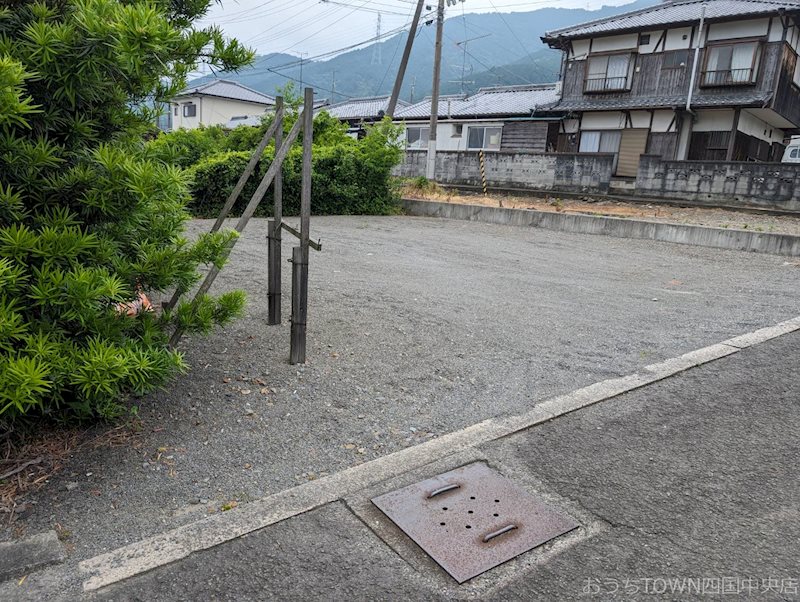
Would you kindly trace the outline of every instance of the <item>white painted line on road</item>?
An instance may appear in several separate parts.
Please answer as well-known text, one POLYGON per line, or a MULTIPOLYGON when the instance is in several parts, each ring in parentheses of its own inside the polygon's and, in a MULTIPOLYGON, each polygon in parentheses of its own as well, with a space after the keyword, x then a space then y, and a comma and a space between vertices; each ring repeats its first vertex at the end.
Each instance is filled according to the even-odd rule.
POLYGON ((92 591, 187 557, 193 553, 207 549, 329 503, 397 475, 418 468, 447 456, 487 443, 666 378, 689 369, 738 352, 748 347, 800 330, 800 317, 651 365, 632 375, 606 380, 542 402, 526 413, 509 417, 493 418, 320 479, 303 484, 247 504, 236 510, 212 516, 83 561, 79 565, 79 569, 87 578, 83 585, 85 591, 92 591))

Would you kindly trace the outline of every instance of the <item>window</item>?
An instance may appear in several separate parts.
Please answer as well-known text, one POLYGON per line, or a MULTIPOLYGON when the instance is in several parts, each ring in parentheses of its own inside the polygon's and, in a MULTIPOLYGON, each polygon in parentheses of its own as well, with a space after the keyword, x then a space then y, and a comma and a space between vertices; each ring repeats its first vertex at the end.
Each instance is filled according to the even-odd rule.
POLYGON ((174 108, 174 116, 178 116, 178 107, 177 104, 174 108))
POLYGON ((455 138, 459 138, 462 137, 463 133, 463 124, 453 124, 451 137, 455 138))
POLYGON ((244 116, 232 116, 230 120, 231 121, 238 121, 245 120, 249 117, 246 115, 242 115, 244 116))
POLYGON ((689 54, 688 50, 684 49, 665 53, 663 58, 662 69, 676 69, 685 68, 688 62, 689 54))
POLYGON ((633 64, 632 55, 628 54, 617 54, 615 55, 594 56, 588 58, 587 70, 584 91, 591 93, 629 90, 631 80, 633 64))
POLYGON ((188 103, 183 105, 183 117, 196 117, 196 106, 192 103, 188 103))
POLYGON ((407 148, 414 149, 418 149, 427 148, 429 137, 429 127, 414 126, 406 128, 406 138, 407 148))
POLYGON ((755 82, 760 56, 760 46, 758 42, 709 46, 706 51, 705 66, 701 83, 705 86, 722 86, 751 84, 755 82))
POLYGON ((639 37, 639 45, 642 46, 648 46, 650 43, 650 34, 640 34, 639 37))
POLYGON ((621 134, 621 130, 609 130, 607 131, 582 131, 580 141, 579 152, 584 153, 617 153, 619 149, 621 134))
POLYGON ((794 147, 793 149, 792 147, 790 154, 790 158, 794 159, 798 158, 798 154, 800 153, 800 148, 796 147, 794 147))
POLYGON ((501 135, 502 127, 468 127, 468 149, 500 150, 501 135))

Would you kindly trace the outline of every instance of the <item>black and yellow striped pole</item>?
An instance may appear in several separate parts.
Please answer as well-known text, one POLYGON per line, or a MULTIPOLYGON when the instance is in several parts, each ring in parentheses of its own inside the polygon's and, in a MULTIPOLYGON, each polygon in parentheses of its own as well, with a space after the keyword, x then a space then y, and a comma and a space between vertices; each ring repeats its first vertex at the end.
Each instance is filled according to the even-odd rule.
POLYGON ((483 192, 484 196, 488 196, 487 179, 486 181, 485 167, 484 154, 482 148, 479 152, 480 167, 482 183, 483 192))

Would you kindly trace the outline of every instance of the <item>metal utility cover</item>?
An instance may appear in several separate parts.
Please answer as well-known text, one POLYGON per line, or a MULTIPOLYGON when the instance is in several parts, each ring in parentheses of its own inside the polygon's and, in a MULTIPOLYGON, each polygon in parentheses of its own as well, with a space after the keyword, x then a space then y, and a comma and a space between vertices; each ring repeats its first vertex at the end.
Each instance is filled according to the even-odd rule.
POLYGON ((511 481, 482 463, 475 463, 386 494, 373 498, 372 502, 458 582, 462 583, 523 553, 578 527, 577 523, 569 517, 556 511, 541 499, 520 488, 511 481))

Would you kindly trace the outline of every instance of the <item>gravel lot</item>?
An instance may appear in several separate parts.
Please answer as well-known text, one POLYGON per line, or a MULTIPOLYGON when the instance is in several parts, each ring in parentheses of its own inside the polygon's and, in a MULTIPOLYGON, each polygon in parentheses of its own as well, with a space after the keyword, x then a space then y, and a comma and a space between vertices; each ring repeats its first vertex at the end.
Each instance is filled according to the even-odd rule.
MULTIPOLYGON (((312 237, 322 239, 324 252, 311 255, 308 365, 288 366, 290 267, 284 268, 284 326, 266 327, 266 220, 254 220, 213 290, 245 288, 250 298, 246 318, 210 337, 185 340, 183 346, 193 370, 170 388, 140 401, 143 430, 136 445, 82 452, 34 498, 35 508, 21 522, 29 535, 61 524, 74 558, 83 558, 396 450, 492 416, 521 412, 542 399, 798 315, 799 267, 782 257, 474 223, 403 217, 340 217, 312 219, 312 237)), ((210 222, 193 222, 193 230, 208 229, 210 222)), ((289 257, 291 242, 286 234, 283 253, 289 257)))

